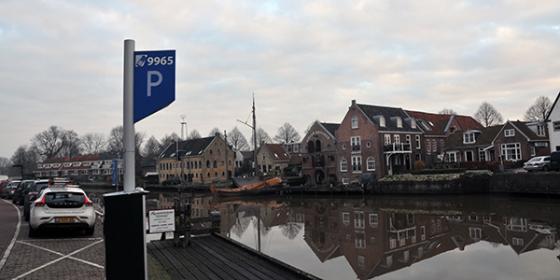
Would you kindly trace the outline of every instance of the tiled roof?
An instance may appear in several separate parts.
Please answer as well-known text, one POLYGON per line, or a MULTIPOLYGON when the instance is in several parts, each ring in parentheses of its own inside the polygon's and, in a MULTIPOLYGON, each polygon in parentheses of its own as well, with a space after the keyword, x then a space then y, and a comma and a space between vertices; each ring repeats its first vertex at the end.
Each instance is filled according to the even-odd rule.
POLYGON ((532 129, 527 126, 528 122, 516 121, 512 121, 511 123, 528 137, 530 141, 544 141, 548 140, 548 138, 545 134, 545 136, 538 136, 532 129))
MULTIPOLYGON (((212 136, 210 137, 200 138, 196 139, 192 139, 179 142, 178 151, 181 157, 188 156, 194 156, 202 154, 202 153, 214 139, 217 136, 212 136)), ((171 143, 160 156, 160 158, 170 158, 177 157, 177 148, 175 143, 171 143)))
POLYGON ((409 131, 420 132, 420 128, 412 128, 409 119, 409 117, 403 109, 399 108, 372 105, 356 104, 367 116, 371 121, 379 125, 378 120, 374 117, 379 116, 384 116, 386 123, 386 127, 381 127, 380 130, 395 131, 409 131), (402 128, 397 127, 397 124, 394 118, 399 116, 402 120, 402 128))
POLYGON ((464 131, 471 130, 479 130, 483 128, 483 126, 473 118, 469 116, 460 115, 438 114, 415 111, 411 111, 407 110, 406 112, 411 116, 416 119, 418 124, 424 129, 424 126, 428 126, 428 131, 424 130, 426 134, 431 135, 444 135, 448 132, 446 129, 450 121, 454 120, 456 124, 456 130, 460 130, 464 131))
POLYGON ((265 146, 272 155, 273 155, 275 160, 289 160, 290 158, 288 154, 285 150, 282 144, 262 144, 264 145, 260 147, 263 148, 265 148, 265 146))
POLYGON ((498 133, 502 129, 503 125, 497 125, 488 127, 478 130, 481 132, 477 139, 475 143, 471 144, 463 144, 463 131, 458 131, 454 133, 449 136, 447 141, 446 148, 448 150, 457 148, 474 147, 483 146, 481 147, 486 147, 491 145, 493 140, 498 133))
POLYGON ((53 163, 72 162, 86 161, 103 160, 108 158, 99 154, 94 154, 92 155, 84 155, 73 157, 67 157, 53 158, 47 159, 42 163, 53 163))
POLYGON ((334 136, 335 136, 335 132, 338 128, 341 125, 337 123, 320 123, 326 130, 334 136))
POLYGON ((425 133, 429 135, 445 135, 445 129, 452 115, 440 114, 436 114, 416 111, 412 111, 406 110, 407 113, 417 121, 417 125, 421 126, 425 133))

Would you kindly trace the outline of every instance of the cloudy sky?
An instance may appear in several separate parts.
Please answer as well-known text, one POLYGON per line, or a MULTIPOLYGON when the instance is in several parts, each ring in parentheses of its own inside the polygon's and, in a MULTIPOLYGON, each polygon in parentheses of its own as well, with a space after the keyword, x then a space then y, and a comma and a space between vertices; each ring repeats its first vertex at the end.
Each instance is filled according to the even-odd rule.
MULTIPOLYGON (((40 1, 0 0, 0 132, 0 156, 10 157, 19 144, 28 144, 33 135, 54 124, 80 133, 99 132, 107 134, 111 128, 122 123, 122 67, 123 39, 136 39, 136 50, 177 49, 177 97, 175 103, 136 125, 136 129, 157 137, 179 130, 180 114, 186 115, 189 130, 198 129, 204 136, 214 127, 228 130, 239 124, 236 119, 246 120, 250 113, 252 92, 256 95, 258 123, 272 135, 283 122, 291 122, 301 133, 315 119, 333 122, 340 121, 353 98, 361 103, 384 105, 436 112, 443 108, 451 108, 462 114, 472 115, 482 101, 489 101, 508 119, 521 119, 526 109, 540 94, 553 99, 560 89, 560 2, 543 0, 535 1, 299 1, 243 1, 40 1)), ((244 127, 242 131, 250 136, 250 130, 244 127)))

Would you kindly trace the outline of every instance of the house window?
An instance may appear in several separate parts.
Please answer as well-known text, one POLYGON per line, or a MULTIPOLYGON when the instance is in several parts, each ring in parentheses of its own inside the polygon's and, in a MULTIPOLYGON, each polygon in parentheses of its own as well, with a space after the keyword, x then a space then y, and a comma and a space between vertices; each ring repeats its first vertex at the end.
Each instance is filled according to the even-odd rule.
POLYGON ((390 145, 391 143, 391 135, 387 134, 385 134, 384 137, 384 144, 386 145, 390 145))
POLYGON ((486 161, 486 152, 484 150, 480 150, 479 153, 479 161, 483 162, 486 161))
POLYGON ((536 156, 536 148, 533 146, 530 147, 530 152, 531 156, 536 156))
POLYGON ((398 128, 402 128, 403 126, 402 119, 399 117, 397 117, 396 120, 396 124, 398 128))
POLYGON ((431 145, 432 143, 431 148, 432 152, 437 153, 437 140, 433 139, 431 145))
POLYGON ((346 148, 346 144, 342 144, 341 146, 342 150, 345 150, 346 148))
POLYGON ((362 212, 355 212, 354 215, 354 228, 358 229, 362 229, 365 228, 365 220, 364 213, 362 212))
POLYGON ((417 127, 415 119, 411 119, 410 121, 411 123, 411 127, 412 129, 416 129, 417 127))
POLYGON ((448 155, 448 162, 457 162, 457 156, 456 152, 449 152, 448 155))
POLYGON ((379 119, 379 126, 382 127, 386 127, 386 121, 384 117, 382 116, 380 116, 379 119))
POLYGON ((393 134, 394 142, 394 143, 399 144, 400 144, 400 135, 396 134, 394 136, 393 134))
POLYGON ((343 177, 342 180, 342 184, 344 185, 348 185, 350 182, 349 178, 343 177))
POLYGON ((351 123, 352 130, 353 129, 357 129, 358 127, 358 117, 356 116, 352 116, 351 123))
POLYGON ((375 159, 372 157, 368 157, 367 160, 367 171, 375 171, 375 159))
POLYGON ((470 151, 465 151, 465 160, 466 162, 470 162, 474 161, 473 155, 473 151, 468 150, 470 151))
POLYGON ((340 165, 340 171, 343 172, 347 172, 348 170, 348 165, 347 160, 343 158, 342 160, 341 158, 340 165))
POLYGON ((366 147, 369 148, 371 147, 371 143, 369 140, 366 144, 366 147))
POLYGON ((505 160, 508 161, 518 161, 522 159, 520 143, 512 143, 510 144, 502 144, 501 147, 501 153, 505 160))
POLYGON ((416 135, 415 137, 416 145, 416 149, 421 149, 421 143, 420 138, 421 140, 420 135, 416 135))
POLYGON ((520 238, 514 238, 516 237, 512 238, 512 245, 517 246, 524 246, 524 240, 520 238))
POLYGON ((369 214, 369 222, 370 226, 375 227, 377 227, 378 223, 378 214, 369 214))
POLYGON ((360 136, 354 136, 352 137, 351 138, 351 142, 352 152, 359 152, 361 149, 361 144, 360 146, 361 141, 360 140, 360 136))
POLYGON ((469 236, 474 240, 480 240, 482 235, 482 231, 481 228, 477 228, 469 227, 469 236))
POLYGON ((431 154, 431 142, 430 144, 431 140, 430 139, 426 139, 425 142, 425 146, 426 152, 427 154, 431 154))
POLYGON ((560 121, 554 121, 553 124, 553 130, 556 131, 560 131, 560 121))
POLYGON ((366 246, 365 233, 363 232, 357 232, 355 236, 355 248, 359 249, 363 249, 367 247, 366 246))
POLYGON ((463 136, 463 143, 466 144, 472 144, 476 142, 475 137, 475 136, 474 132, 470 132, 468 133, 464 133, 463 136))
POLYGON ((411 135, 406 135, 406 142, 407 144, 411 144, 411 135))
POLYGON ((352 171, 355 172, 361 172, 362 169, 361 168, 362 157, 358 155, 354 155, 356 156, 352 156, 351 161, 352 159, 352 171))
POLYGON ((511 137, 515 136, 515 130, 513 129, 508 129, 504 130, 504 136, 507 137, 511 137))
POLYGON ((346 212, 343 212, 342 215, 342 220, 344 225, 348 225, 350 222, 350 214, 346 212))
POLYGON ((545 129, 544 125, 537 125, 537 135, 540 136, 545 136, 546 132, 545 134, 545 129))

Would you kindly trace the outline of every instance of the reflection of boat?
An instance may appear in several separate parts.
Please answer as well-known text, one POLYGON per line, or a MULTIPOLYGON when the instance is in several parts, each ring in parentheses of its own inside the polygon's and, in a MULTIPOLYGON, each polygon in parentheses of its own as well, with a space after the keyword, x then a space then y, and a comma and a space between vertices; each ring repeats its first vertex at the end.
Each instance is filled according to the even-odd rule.
POLYGON ((210 187, 211 192, 219 195, 232 196, 251 195, 255 195, 275 193, 279 191, 283 188, 282 179, 278 177, 274 177, 266 180, 250 181, 241 182, 234 180, 233 187, 218 188, 214 185, 210 187))

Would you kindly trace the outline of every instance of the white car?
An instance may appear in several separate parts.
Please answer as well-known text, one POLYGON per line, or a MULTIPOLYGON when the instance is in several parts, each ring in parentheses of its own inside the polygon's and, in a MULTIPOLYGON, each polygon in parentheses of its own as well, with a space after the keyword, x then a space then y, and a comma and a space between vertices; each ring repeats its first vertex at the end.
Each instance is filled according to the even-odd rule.
POLYGON ((50 228, 81 228, 85 229, 87 235, 92 235, 94 231, 96 216, 93 203, 82 189, 74 187, 52 187, 44 189, 36 200, 31 203, 29 226, 29 236, 34 237, 39 230, 50 228))
POLYGON ((548 171, 550 167, 550 156, 538 156, 540 157, 536 157, 532 158, 526 162, 524 164, 523 168, 528 171, 536 171, 540 170, 544 171, 548 171))

